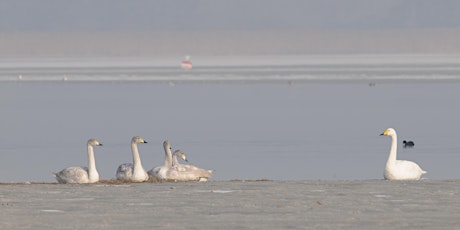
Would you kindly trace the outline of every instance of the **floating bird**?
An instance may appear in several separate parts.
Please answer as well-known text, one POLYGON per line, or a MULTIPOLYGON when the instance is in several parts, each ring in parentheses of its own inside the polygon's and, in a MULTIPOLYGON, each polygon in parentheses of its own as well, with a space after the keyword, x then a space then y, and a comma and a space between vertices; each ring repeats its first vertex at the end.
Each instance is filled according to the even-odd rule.
POLYGON ((402 144, 403 142, 403 147, 406 148, 411 148, 415 146, 414 142, 413 141, 409 141, 403 140, 402 144))
POLYGON ((397 160, 397 136, 396 132, 393 128, 389 128, 380 135, 390 136, 392 139, 390 151, 388 161, 387 161, 384 173, 384 178, 388 180, 419 180, 422 175, 426 173, 426 171, 422 170, 419 165, 413 162, 409 161, 401 160, 397 160))

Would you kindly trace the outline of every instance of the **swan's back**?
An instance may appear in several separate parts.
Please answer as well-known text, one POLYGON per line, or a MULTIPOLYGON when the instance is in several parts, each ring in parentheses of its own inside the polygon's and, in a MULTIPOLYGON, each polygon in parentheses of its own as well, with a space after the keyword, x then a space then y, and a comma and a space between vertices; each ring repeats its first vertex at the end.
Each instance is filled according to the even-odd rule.
POLYGON ((124 163, 126 164, 121 164, 118 168, 116 173, 116 177, 118 180, 129 181, 133 176, 133 164, 129 163, 124 163))
POLYGON ((178 157, 187 162, 188 162, 186 155, 183 151, 179 150, 176 150, 173 154, 173 162, 171 170, 170 174, 169 172, 169 177, 172 179, 180 181, 207 181, 208 178, 212 177, 212 175, 213 171, 200 168, 192 165, 186 164, 180 164, 177 159, 178 157))
POLYGON ((149 177, 149 179, 152 178, 158 178, 158 174, 161 168, 161 166, 157 166, 159 167, 156 167, 148 171, 147 173, 149 177))
POLYGON ((173 167, 168 171, 168 179, 179 181, 207 181, 208 178, 212 177, 213 172, 210 170, 202 169, 192 165, 184 164, 180 164, 173 167))
POLYGON ((194 167, 188 167, 185 165, 183 166, 185 167, 180 170, 176 168, 170 168, 172 169, 168 171, 168 176, 166 177, 170 180, 181 181, 206 181, 209 179, 208 178, 212 177, 212 172, 211 172, 207 170, 198 168, 193 166, 194 167))
POLYGON ((64 169, 57 173, 53 173, 53 174, 56 178, 56 180, 60 183, 66 184, 67 183, 89 183, 88 168, 86 167, 69 167, 64 169))
POLYGON ((422 175, 426 173, 426 171, 422 170, 419 165, 414 162, 410 161, 402 160, 397 160, 395 164, 392 166, 387 166, 385 170, 385 174, 384 175, 385 179, 394 180, 417 180, 421 179, 422 175))

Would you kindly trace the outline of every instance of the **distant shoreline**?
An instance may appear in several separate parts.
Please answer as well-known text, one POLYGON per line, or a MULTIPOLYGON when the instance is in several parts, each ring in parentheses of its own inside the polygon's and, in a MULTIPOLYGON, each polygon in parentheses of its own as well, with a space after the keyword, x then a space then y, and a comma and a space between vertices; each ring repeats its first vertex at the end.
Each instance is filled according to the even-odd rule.
POLYGON ((166 55, 177 56, 190 55, 194 56, 201 55, 316 55, 351 54, 460 54, 460 29, 452 28, 428 29, 396 29, 368 30, 364 29, 300 30, 255 30, 173 31, 139 32, 132 31, 120 32, 24 32, 12 32, 2 33, 0 51, 0 58, 66 57, 134 57, 166 55))
POLYGON ((106 58, 30 58, 20 59, 10 58, 4 59, 0 58, 0 82, 114 82, 148 82, 174 84, 179 83, 284 83, 292 84, 306 82, 330 82, 334 83, 349 82, 368 83, 373 86, 377 83, 400 82, 456 82, 460 80, 460 55, 452 54, 376 54, 372 55, 286 55, 224 56, 201 56, 191 57, 195 67, 191 70, 184 70, 179 67, 182 56, 173 56, 106 58))

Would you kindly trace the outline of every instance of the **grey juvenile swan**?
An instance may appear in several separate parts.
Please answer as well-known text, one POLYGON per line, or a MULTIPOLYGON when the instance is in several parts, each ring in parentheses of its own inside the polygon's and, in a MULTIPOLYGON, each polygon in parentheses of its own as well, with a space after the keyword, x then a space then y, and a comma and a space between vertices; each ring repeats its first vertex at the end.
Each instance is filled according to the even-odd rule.
MULTIPOLYGON (((155 177, 159 180, 189 181, 207 181, 208 177, 212 177, 212 171, 199 168, 192 165, 186 165, 178 164, 177 160, 173 165, 173 157, 171 153, 171 147, 169 141, 166 140, 163 144, 165 153, 165 162, 163 166, 155 168, 149 171, 151 175, 155 177)), ((186 159, 185 154, 179 150, 175 150, 176 156, 182 157, 180 158, 186 159)))
POLYGON ((213 176, 213 170, 208 170, 197 167, 193 165, 187 164, 180 164, 177 159, 179 157, 185 161, 188 162, 188 161, 184 152, 180 150, 176 150, 173 154, 172 161, 172 168, 179 172, 179 174, 182 174, 181 177, 192 181, 207 181, 208 179, 209 178, 213 176))
POLYGON ((87 141, 88 163, 88 167, 69 167, 64 169, 57 173, 53 173, 53 175, 59 183, 94 183, 99 181, 99 175, 96 169, 95 161, 94 152, 93 146, 103 146, 100 142, 95 139, 91 139, 87 141))

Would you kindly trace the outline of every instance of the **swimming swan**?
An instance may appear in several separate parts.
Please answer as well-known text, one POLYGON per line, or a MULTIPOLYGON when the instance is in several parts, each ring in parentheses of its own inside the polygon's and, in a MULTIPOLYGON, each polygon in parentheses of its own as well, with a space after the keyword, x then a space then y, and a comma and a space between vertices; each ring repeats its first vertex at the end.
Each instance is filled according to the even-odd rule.
POLYGON ((87 141, 88 163, 88 167, 69 167, 64 169, 57 173, 53 173, 53 175, 59 183, 80 183, 78 184, 85 183, 94 183, 99 181, 99 175, 96 169, 94 153, 93 146, 103 146, 100 142, 95 139, 91 139, 87 141))
POLYGON ((177 159, 179 157, 185 161, 188 162, 188 161, 184 152, 180 150, 176 150, 173 154, 172 161, 172 167, 176 170, 181 173, 183 178, 187 176, 189 177, 188 180, 195 181, 207 181, 213 174, 213 170, 208 170, 199 168, 195 166, 187 164, 180 164, 177 159))
POLYGON ((146 171, 142 166, 138 150, 137 144, 140 143, 149 143, 142 138, 138 136, 134 136, 132 139, 131 144, 132 153, 133 157, 133 164, 129 163, 126 163, 119 166, 116 173, 116 178, 119 180, 137 182, 142 182, 148 180, 148 175, 146 171))
POLYGON ((419 180, 422 175, 427 172, 423 170, 415 163, 410 161, 400 160, 396 160, 397 152, 397 136, 396 131, 392 128, 388 128, 385 132, 380 135, 391 136, 392 140, 388 161, 387 161, 384 173, 384 178, 388 180, 419 180))

